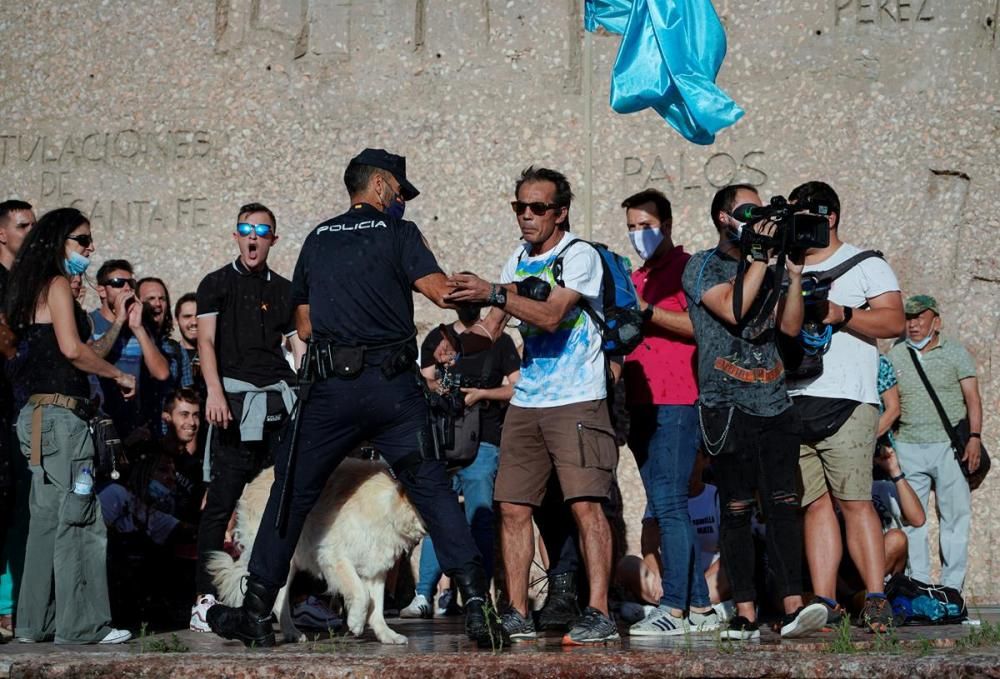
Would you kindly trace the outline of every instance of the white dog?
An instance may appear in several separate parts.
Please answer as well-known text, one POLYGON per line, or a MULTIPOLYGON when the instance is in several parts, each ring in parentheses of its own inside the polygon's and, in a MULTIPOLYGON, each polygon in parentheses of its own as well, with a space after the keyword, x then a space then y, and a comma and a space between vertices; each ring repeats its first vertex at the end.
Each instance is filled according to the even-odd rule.
MULTIPOLYGON (((296 641, 303 637, 293 624, 287 597, 288 586, 297 571, 305 571, 324 578, 331 593, 342 593, 347 611, 347 627, 357 636, 363 634, 366 620, 380 642, 387 644, 406 644, 407 638, 390 629, 384 619, 382 610, 386 575, 405 551, 411 549, 426 533, 424 526, 402 489, 379 463, 347 458, 336 468, 317 503, 306 519, 291 565, 288 580, 276 598, 274 609, 286 641, 296 641)), ((222 602, 230 606, 241 606, 243 599, 242 579, 247 575, 251 552, 274 478, 273 467, 263 471, 245 490, 238 504, 234 539, 244 550, 237 562, 223 552, 212 553, 207 560, 207 568, 217 587, 222 602)))

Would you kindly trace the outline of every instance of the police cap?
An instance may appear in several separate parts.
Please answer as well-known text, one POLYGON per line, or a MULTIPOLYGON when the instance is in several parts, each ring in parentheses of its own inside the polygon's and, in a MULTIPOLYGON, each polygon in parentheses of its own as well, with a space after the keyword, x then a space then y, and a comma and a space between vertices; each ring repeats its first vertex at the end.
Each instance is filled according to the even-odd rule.
POLYGON ((419 195, 419 191, 406 179, 405 157, 387 152, 383 149, 366 148, 351 160, 351 164, 357 164, 380 168, 389 172, 399 181, 402 198, 407 201, 411 200, 419 195))

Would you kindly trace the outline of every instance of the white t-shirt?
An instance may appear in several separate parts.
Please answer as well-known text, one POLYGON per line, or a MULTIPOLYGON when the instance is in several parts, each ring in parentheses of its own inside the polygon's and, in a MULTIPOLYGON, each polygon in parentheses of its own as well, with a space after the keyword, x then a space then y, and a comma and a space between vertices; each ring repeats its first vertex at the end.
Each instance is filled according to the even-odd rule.
MULTIPOLYGON (((823 356, 823 373, 814 379, 789 381, 788 389, 791 396, 810 396, 845 399, 878 405, 879 401, 877 386, 878 362, 878 349, 875 339, 861 337, 846 329, 833 334, 830 350, 823 356)), ((869 258, 856 265, 833 282, 829 294, 829 300, 846 307, 860 308, 869 299, 885 293, 900 290, 897 278, 887 263, 880 258, 869 258)), ((845 243, 830 257, 821 263, 804 266, 804 273, 830 270, 863 250, 845 243)))
POLYGON ((127 488, 115 483, 111 483, 103 488, 98 495, 104 522, 122 534, 136 532, 145 527, 150 538, 155 544, 164 545, 170 534, 180 522, 177 518, 155 509, 147 511, 146 506, 136 498, 127 488))
POLYGON ((696 497, 688 498, 688 510, 692 523, 695 528, 700 554, 701 570, 706 571, 719 556, 719 544, 720 514, 717 487, 711 484, 705 484, 703 491, 696 497))
MULTIPOLYGON (((523 322, 519 326, 524 342, 520 378, 515 385, 511 404, 526 408, 551 407, 606 398, 605 366, 599 330, 577 304, 566 314, 555 332, 549 333, 523 322)), ((565 287, 579 293, 603 317, 601 290, 603 270, 599 255, 592 246, 582 243, 568 247, 577 237, 570 233, 566 233, 553 249, 541 255, 529 256, 530 244, 523 243, 506 263, 501 273, 501 283, 511 283, 534 275, 546 281, 555 289, 558 285, 552 272, 552 266, 559 255, 563 255, 562 283, 565 287)))

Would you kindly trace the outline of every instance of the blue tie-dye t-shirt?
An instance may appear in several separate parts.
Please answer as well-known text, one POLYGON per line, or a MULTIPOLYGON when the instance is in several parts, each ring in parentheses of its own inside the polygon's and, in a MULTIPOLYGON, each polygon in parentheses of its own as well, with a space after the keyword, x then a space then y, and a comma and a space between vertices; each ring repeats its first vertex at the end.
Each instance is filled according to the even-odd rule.
MULTIPOLYGON (((533 408, 558 406, 606 398, 605 363, 602 353, 599 331, 587 315, 576 305, 563 318, 556 332, 549 333, 523 322, 518 326, 524 342, 520 380, 516 382, 511 403, 516 406, 533 408)), ((593 247, 581 243, 568 248, 564 254, 562 279, 565 287, 579 293, 602 315, 601 286, 603 271, 599 256, 593 247)), ((529 256, 527 242, 518 248, 502 269, 501 283, 510 283, 532 276, 537 276, 557 287, 552 271, 553 262, 577 236, 566 233, 553 249, 539 256, 529 256)))

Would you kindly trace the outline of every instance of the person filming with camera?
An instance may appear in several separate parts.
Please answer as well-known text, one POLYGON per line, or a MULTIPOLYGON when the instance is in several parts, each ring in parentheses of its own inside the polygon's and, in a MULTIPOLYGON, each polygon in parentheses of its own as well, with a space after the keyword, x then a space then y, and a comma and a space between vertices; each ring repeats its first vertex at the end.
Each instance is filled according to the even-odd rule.
POLYGON ((820 630, 826 619, 826 610, 820 603, 804 607, 801 592, 802 540, 796 479, 799 443, 799 421, 792 410, 777 344, 778 333, 797 337, 803 321, 801 263, 780 256, 788 274, 786 291, 769 265, 779 242, 779 228, 788 233, 788 225, 769 218, 753 219, 746 225, 731 214, 735 209, 763 205, 755 188, 749 185, 733 185, 722 188, 712 200, 711 217, 719 236, 717 247, 694 254, 684 270, 683 283, 697 346, 699 393, 698 413, 704 448, 712 455, 721 509, 720 547, 737 610, 721 634, 723 638, 746 640, 760 638, 756 616, 755 561, 751 522, 758 494, 767 518, 767 556, 785 612, 779 627, 782 638, 796 638, 820 630))
POLYGON ((797 204, 822 204, 828 207, 828 245, 806 249, 804 277, 822 281, 828 290, 812 303, 806 298, 807 324, 814 320, 819 333, 804 334, 800 337, 814 357, 812 369, 789 377, 789 390, 803 427, 799 463, 803 486, 804 532, 807 561, 815 594, 828 608, 828 626, 837 625, 844 613, 836 603, 836 576, 843 553, 840 529, 834 510, 834 497, 844 519, 848 551, 868 591, 859 622, 868 630, 882 632, 892 623, 892 609, 883 592, 885 556, 881 523, 871 501, 872 459, 879 419, 877 381, 879 360, 876 339, 898 337, 904 330, 903 306, 898 282, 890 266, 874 251, 864 251, 839 239, 841 210, 838 194, 826 182, 810 181, 794 189, 788 199, 797 204))

